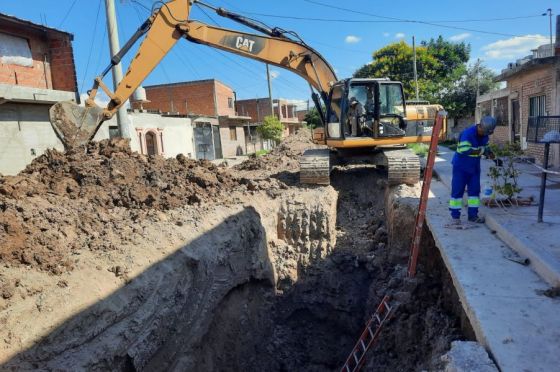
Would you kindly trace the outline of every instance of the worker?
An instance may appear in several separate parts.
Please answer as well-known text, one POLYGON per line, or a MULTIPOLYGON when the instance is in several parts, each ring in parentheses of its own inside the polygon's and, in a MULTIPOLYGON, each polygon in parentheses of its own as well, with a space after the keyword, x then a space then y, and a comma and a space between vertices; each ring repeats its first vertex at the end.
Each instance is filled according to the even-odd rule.
POLYGON ((365 113, 363 106, 355 97, 351 97, 349 103, 349 107, 347 115, 349 126, 350 135, 354 137, 358 135, 358 129, 360 126, 360 120, 362 120, 365 113))
POLYGON ((479 123, 471 126, 461 132, 456 152, 452 160, 452 183, 451 198, 449 204, 452 220, 451 226, 461 226, 460 218, 462 206, 463 195, 466 187, 468 195, 468 221, 475 223, 485 223, 484 218, 478 215, 478 211, 480 203, 479 195, 480 193, 480 176, 481 168, 480 161, 482 154, 493 160, 494 155, 488 147, 489 137, 493 132, 496 126, 496 119, 490 116, 486 116, 481 119, 479 123))

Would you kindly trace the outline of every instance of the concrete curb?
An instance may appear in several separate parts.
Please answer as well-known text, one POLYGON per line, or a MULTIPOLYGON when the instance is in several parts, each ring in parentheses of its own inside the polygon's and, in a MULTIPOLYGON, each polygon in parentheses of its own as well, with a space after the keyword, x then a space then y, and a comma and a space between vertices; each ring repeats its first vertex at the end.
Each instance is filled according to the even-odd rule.
POLYGON ((535 246, 531 247, 513 235, 501 224, 497 220, 492 214, 486 213, 485 217, 487 227, 495 231, 500 239, 520 255, 529 259, 530 261, 530 267, 544 280, 552 286, 560 286, 560 265, 554 257, 544 250, 535 246))

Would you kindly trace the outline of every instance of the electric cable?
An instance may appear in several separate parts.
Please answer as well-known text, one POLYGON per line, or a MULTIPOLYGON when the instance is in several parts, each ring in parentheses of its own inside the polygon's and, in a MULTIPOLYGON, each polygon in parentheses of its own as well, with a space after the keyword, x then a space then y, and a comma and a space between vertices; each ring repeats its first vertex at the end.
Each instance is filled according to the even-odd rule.
POLYGON ((77 1, 78 0, 74 0, 71 5, 70 7, 64 16, 58 27, 61 28, 64 23, 72 10, 77 1))
MULTIPOLYGON (((93 49, 95 48, 90 48, 90 49, 85 70, 79 90, 80 91, 82 91, 88 71, 92 55, 93 49)), ((96 32, 98 24, 99 15, 101 7, 101 0, 98 0, 98 7, 95 19, 95 22, 93 32, 93 36, 91 45, 95 44, 96 32)))
POLYGON ((503 36, 524 38, 533 39, 539 39, 538 37, 530 36, 524 36, 512 34, 488 31, 474 29, 462 27, 446 25, 425 21, 399 18, 380 15, 351 9, 333 5, 327 4, 314 0, 303 0, 303 1, 316 5, 333 9, 340 10, 356 14, 366 15, 367 16, 396 21, 399 21, 405 23, 413 23, 429 25, 431 26, 459 30, 487 34, 503 36))

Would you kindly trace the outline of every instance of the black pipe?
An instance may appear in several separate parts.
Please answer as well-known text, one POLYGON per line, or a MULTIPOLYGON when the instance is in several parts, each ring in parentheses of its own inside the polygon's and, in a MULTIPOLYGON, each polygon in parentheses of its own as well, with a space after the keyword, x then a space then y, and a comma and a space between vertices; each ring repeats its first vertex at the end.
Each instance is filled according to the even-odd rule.
POLYGON ((543 213, 545 194, 547 175, 546 171, 548 166, 550 146, 550 143, 546 143, 545 142, 543 167, 544 169, 541 176, 541 182, 539 202, 538 211, 538 222, 541 223, 543 222, 543 213))
POLYGON ((119 51, 118 53, 111 58, 111 62, 107 68, 102 72, 101 77, 105 77, 108 72, 110 71, 112 67, 120 63, 123 56, 127 53, 140 37, 142 37, 150 28, 152 23, 150 19, 147 19, 136 31, 132 36, 126 43, 119 51))

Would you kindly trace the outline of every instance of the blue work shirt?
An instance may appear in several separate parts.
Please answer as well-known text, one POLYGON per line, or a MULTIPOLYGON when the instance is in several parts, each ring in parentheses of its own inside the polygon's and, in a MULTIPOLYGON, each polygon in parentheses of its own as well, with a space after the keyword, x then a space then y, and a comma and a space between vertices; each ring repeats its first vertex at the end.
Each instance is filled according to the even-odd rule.
POLYGON ((452 160, 453 166, 469 173, 480 173, 480 161, 481 155, 472 154, 474 150, 480 150, 485 149, 489 141, 489 137, 487 135, 479 136, 477 132, 477 125, 475 124, 467 128, 461 132, 456 152, 452 160))

